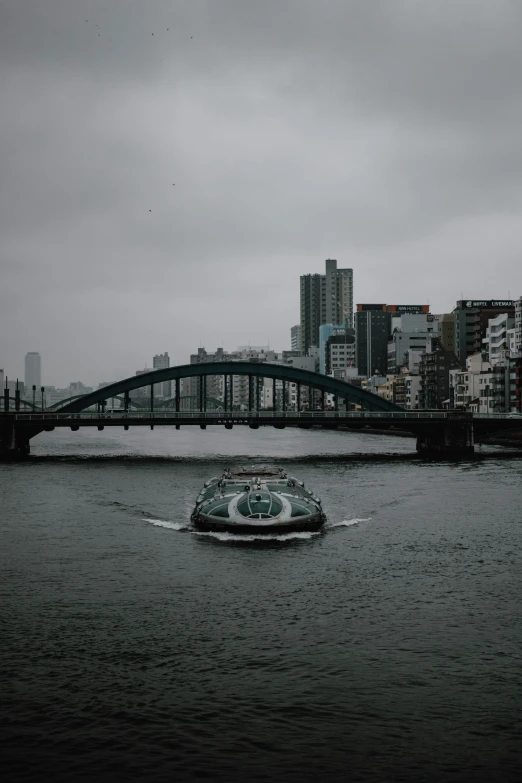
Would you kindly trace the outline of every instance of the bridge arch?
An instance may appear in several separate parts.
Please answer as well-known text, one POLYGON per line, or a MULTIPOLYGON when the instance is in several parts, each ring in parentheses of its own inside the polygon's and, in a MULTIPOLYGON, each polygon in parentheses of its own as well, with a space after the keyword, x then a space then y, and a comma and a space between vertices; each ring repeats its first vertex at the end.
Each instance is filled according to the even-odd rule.
MULTIPOLYGON (((46 408, 46 411, 62 412, 62 408, 71 402, 81 399, 87 395, 80 394, 61 400, 46 408)), ((166 399, 155 402, 154 407, 158 409, 171 407, 175 402, 175 397, 166 399)), ((206 397, 206 402, 215 408, 223 407, 223 401, 217 399, 213 397, 206 397)), ((128 403, 130 407, 138 410, 142 410, 146 408, 145 404, 139 403, 134 400, 129 399, 128 403)), ((180 398, 180 403, 186 402, 190 400, 198 402, 196 395, 182 395, 180 398)), ((119 395, 105 399, 114 399, 124 403, 125 398, 119 395)), ((21 399, 21 403, 27 406, 31 404, 21 399)), ((38 406, 34 406, 34 410, 41 410, 38 406)), ((92 406, 97 403, 91 403, 92 406)))
MULTIPOLYGON (((40 412, 41 408, 35 404, 34 405, 29 401, 21 397, 18 401, 21 407, 32 410, 40 412)), ((17 398, 9 395, 9 405, 12 401, 14 410, 17 403, 17 398)), ((0 399, 1 405, 1 410, 4 411, 5 397, 2 396, 0 399)))
POLYGON ((77 413, 99 402, 144 387, 151 386, 168 381, 207 376, 229 376, 246 375, 255 378, 268 378, 296 384, 334 395, 340 399, 357 404, 366 410, 383 412, 404 411, 398 406, 372 393, 340 380, 313 372, 286 365, 279 365, 261 362, 225 361, 183 365, 157 370, 124 379, 104 387, 71 402, 60 408, 60 412, 77 413))
MULTIPOLYGON (((70 403, 81 399, 87 396, 86 394, 82 394, 78 395, 74 395, 68 398, 61 400, 46 408, 47 411, 51 411, 62 412, 62 408, 65 408, 70 403)), ((141 409, 143 406, 131 400, 130 400, 128 404, 137 409, 141 409)), ((120 396, 114 396, 114 398, 122 402, 124 401, 124 398, 120 396)), ((92 405, 97 403, 91 403, 88 405, 92 405)), ((112 399, 108 397, 104 399, 112 399)))

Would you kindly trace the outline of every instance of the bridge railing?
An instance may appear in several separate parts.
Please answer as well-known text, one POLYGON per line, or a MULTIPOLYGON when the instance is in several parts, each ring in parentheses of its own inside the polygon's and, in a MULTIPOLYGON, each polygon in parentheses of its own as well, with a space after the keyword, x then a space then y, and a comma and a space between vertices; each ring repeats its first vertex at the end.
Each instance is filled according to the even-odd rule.
POLYGON ((490 420, 501 419, 512 419, 520 421, 522 424, 522 413, 473 413, 473 419, 486 419, 490 420))
POLYGON ((105 412, 106 413, 90 411, 75 413, 43 412, 35 412, 27 413, 17 412, 14 416, 17 421, 24 422, 40 422, 48 420, 71 420, 78 421, 107 419, 105 420, 152 419, 160 421, 164 419, 201 419, 216 420, 269 419, 318 419, 316 420, 377 419, 415 420, 422 419, 448 419, 448 413, 444 411, 419 411, 387 412, 353 411, 261 411, 179 411, 161 409, 163 410, 141 410, 105 412))

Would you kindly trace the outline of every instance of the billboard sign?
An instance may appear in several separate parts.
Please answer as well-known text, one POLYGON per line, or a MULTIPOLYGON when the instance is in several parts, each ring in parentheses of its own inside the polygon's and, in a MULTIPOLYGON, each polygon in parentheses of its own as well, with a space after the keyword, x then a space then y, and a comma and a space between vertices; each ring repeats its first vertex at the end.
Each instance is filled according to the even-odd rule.
POLYGON ((513 308, 514 306, 514 300, 459 300, 457 303, 457 307, 461 309, 484 308, 489 309, 504 308, 502 307, 513 308))
POLYGON ((429 313, 429 305, 388 305, 387 308, 388 311, 400 314, 402 313, 409 314, 418 314, 429 313))

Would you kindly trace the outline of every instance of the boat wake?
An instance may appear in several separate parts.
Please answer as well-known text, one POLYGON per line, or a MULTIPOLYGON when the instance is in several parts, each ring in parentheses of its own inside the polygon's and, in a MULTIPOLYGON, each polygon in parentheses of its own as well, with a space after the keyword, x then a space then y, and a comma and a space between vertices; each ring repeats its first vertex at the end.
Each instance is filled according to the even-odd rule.
POLYGON ((143 518, 143 522, 144 521, 156 526, 174 530, 177 531, 186 530, 191 527, 190 523, 180 522, 175 522, 163 520, 148 518, 143 518))
POLYGON ((325 528, 347 527, 358 524, 364 522, 368 522, 372 520, 370 516, 369 518, 354 518, 326 524, 325 528))
POLYGON ((179 522, 150 518, 143 518, 144 521, 155 526, 177 531, 183 531, 188 530, 195 535, 209 537, 221 542, 251 542, 258 541, 279 543, 291 540, 307 540, 320 535, 329 529, 341 527, 348 527, 373 520, 370 518, 355 518, 333 522, 327 522, 322 529, 311 531, 299 531, 283 533, 263 533, 241 534, 224 531, 208 531, 196 530, 190 522, 179 522))
POLYGON ((194 535, 210 537, 222 542, 251 542, 258 541, 266 543, 275 542, 273 543, 285 542, 291 540, 307 540, 313 537, 321 534, 321 530, 315 531, 300 531, 277 534, 278 533, 250 534, 239 534, 231 532, 219 531, 202 531, 194 530, 194 535))

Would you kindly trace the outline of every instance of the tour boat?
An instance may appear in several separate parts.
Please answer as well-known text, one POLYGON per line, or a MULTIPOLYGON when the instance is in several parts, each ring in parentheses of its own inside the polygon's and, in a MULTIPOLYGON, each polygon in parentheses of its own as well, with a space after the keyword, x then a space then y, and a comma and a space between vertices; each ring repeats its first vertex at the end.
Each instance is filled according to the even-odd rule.
POLYGON ((268 533, 317 529, 324 523, 325 519, 320 499, 298 479, 288 476, 280 467, 255 466, 226 468, 221 477, 210 478, 204 485, 198 497, 191 518, 195 526, 205 530, 245 533, 259 532, 268 533))

